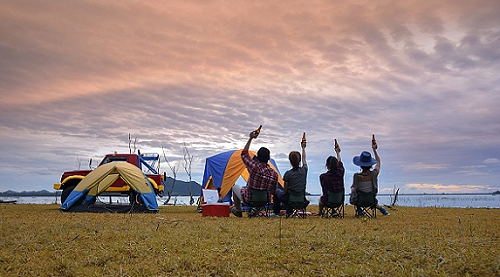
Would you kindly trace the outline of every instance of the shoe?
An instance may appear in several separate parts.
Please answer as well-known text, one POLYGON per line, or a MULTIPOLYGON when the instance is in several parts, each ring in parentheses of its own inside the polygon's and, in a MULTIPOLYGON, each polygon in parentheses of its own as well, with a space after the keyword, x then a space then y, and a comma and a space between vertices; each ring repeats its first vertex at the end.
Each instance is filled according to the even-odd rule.
POLYGON ((279 218, 280 216, 273 213, 272 213, 267 217, 272 218, 279 218))
POLYGON ((381 208, 379 209, 382 214, 386 216, 389 216, 390 214, 385 208, 381 208))
POLYGON ((241 211, 237 211, 236 208, 232 207, 230 211, 231 211, 231 213, 237 217, 242 217, 242 213, 241 211))

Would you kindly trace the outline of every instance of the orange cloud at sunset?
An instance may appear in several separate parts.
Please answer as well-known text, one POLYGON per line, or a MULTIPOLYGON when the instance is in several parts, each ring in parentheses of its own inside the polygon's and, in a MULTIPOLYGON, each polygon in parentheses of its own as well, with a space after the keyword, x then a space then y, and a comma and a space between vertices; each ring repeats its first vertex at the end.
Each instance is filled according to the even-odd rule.
MULTIPOLYGON (((398 49, 404 50, 415 35, 400 22, 408 21, 425 33, 433 31, 446 32, 445 26, 430 25, 434 18, 454 21, 466 13, 466 8, 450 10, 444 5, 429 3, 414 5, 410 2, 387 5, 370 3, 356 4, 337 2, 333 5, 327 1, 316 2, 312 5, 301 1, 289 2, 284 6, 277 3, 262 6, 255 2, 191 2, 173 1, 168 5, 163 2, 142 2, 110 1, 100 3, 81 1, 74 5, 60 5, 56 3, 30 3, 29 7, 18 1, 3 5, 2 26, 16 32, 2 32, 11 60, 9 64, 21 78, 7 84, 16 94, 33 99, 36 103, 74 96, 112 93, 118 90, 147 88, 152 85, 161 86, 170 84, 203 85, 227 88, 264 88, 287 84, 288 89, 275 91, 280 94, 300 90, 329 95, 344 95, 345 90, 354 98, 358 94, 341 83, 348 82, 357 86, 359 91, 369 90, 367 84, 358 83, 360 78, 367 82, 376 82, 381 76, 389 74, 396 61, 400 53, 390 51, 398 49), (301 84, 312 84, 301 89, 301 84), (318 89, 317 84, 321 84, 323 90, 318 89)), ((25 104, 19 97, 3 94, 0 104, 25 104)))

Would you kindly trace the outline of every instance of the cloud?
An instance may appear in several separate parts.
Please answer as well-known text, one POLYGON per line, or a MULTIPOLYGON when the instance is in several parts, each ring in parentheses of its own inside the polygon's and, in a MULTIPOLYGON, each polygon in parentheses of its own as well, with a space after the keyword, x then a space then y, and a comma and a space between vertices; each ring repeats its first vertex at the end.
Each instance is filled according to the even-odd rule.
POLYGON ((417 170, 423 170, 427 171, 432 170, 440 170, 448 168, 450 166, 443 164, 430 164, 419 162, 418 163, 414 163, 402 165, 403 169, 408 171, 417 170))
POLYGON ((450 184, 446 185, 442 184, 428 184, 422 183, 420 184, 407 184, 403 187, 406 189, 406 192, 419 193, 417 192, 440 193, 461 193, 482 192, 492 190, 492 191, 498 189, 488 185, 464 185, 450 184))
POLYGON ((498 164, 500 162, 499 159, 495 158, 490 158, 486 159, 482 162, 485 164, 498 164))
MULTIPOLYGON (((17 156, 9 170, 29 165, 31 172, 43 173, 48 168, 54 168, 54 180, 64 167, 74 167, 76 156, 87 157, 116 150, 127 151, 128 133, 137 138, 140 149, 160 150, 163 145, 172 159, 178 159, 184 142, 195 157, 193 168, 196 178, 201 179, 205 158, 218 152, 242 147, 250 131, 260 124, 264 125, 262 134, 252 147, 269 146, 283 171, 290 166, 285 158, 291 150, 298 150, 301 133, 307 132, 310 173, 308 191, 319 192, 318 175, 323 171, 326 157, 332 154, 333 137, 340 140, 346 171, 350 174, 359 170, 349 161, 363 150, 370 149, 370 134, 378 135, 383 167, 381 184, 462 182, 487 184, 500 176, 483 168, 468 168, 464 156, 480 160, 498 150, 500 80, 496 73, 500 57, 499 4, 497 0, 471 3, 405 1, 373 2, 363 4, 291 1, 286 5, 270 2, 199 2, 172 1, 167 4, 150 1, 83 1, 68 3, 27 3, 20 1, 3 2, 0 7, 0 151, 17 156)), ((489 158, 483 164, 498 163, 497 159, 489 158)), ((4 166, 13 160, 0 157, 4 166)), ((0 169, 0 177, 10 173, 0 169)))

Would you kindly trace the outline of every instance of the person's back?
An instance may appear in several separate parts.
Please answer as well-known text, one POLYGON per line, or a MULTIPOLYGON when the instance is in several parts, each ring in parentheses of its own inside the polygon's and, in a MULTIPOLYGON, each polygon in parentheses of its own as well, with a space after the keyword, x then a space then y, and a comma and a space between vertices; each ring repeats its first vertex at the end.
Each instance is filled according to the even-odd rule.
MULTIPOLYGON (((305 192, 306 188, 308 168, 306 158, 306 142, 304 138, 301 143, 302 155, 297 151, 291 151, 289 154, 289 160, 292 167, 291 169, 287 170, 283 176, 283 187, 278 187, 273 198, 273 208, 274 216, 280 216, 281 204, 288 205, 289 201, 290 192, 300 193, 305 192), (299 165, 302 160, 302 166, 299 165)), ((287 210, 287 216, 292 211, 288 206, 287 210)), ((306 200, 307 206, 310 202, 306 200)))
MULTIPOLYGON (((332 163, 336 163, 338 166, 333 169, 321 174, 319 178, 320 178, 320 184, 322 188, 323 196, 327 197, 326 196, 328 191, 337 192, 344 190, 344 174, 345 170, 343 166, 343 163, 331 155, 332 163)), ((328 160, 327 163, 328 165, 328 160)))
MULTIPOLYGON (((381 163, 380 157, 377 151, 377 145, 373 143, 372 148, 375 156, 375 160, 368 151, 363 151, 360 155, 353 158, 353 163, 356 165, 361 167, 362 171, 361 173, 355 173, 353 177, 353 183, 351 187, 351 192, 350 201, 349 201, 352 205, 356 205, 358 200, 357 192, 374 192, 376 195, 378 192, 378 175, 380 171, 381 163), (371 169, 374 164, 375 167, 372 171, 371 169)), ((389 215, 389 212, 378 204, 377 197, 375 199, 376 208, 380 210, 384 215, 389 215)))
POLYGON ((275 193, 278 182, 278 174, 267 164, 270 159, 270 153, 269 149, 262 147, 258 150, 256 159, 252 159, 249 154, 249 149, 252 139, 256 139, 260 131, 259 127, 259 132, 255 131, 251 132, 248 140, 244 148, 241 153, 242 160, 249 172, 249 177, 247 181, 247 186, 243 188, 235 184, 232 189, 234 204, 236 205, 230 210, 236 217, 242 217, 242 201, 249 203, 251 199, 250 191, 253 189, 260 190, 267 190, 270 196, 275 193))
POLYGON ((355 176, 357 184, 355 186, 357 191, 366 192, 374 192, 376 195, 378 192, 378 188, 376 180, 377 174, 378 176, 378 171, 374 170, 373 171, 367 170, 369 171, 364 171, 360 173, 356 173, 356 176, 355 176))
POLYGON ((323 215, 323 208, 327 200, 328 194, 329 191, 334 192, 340 192, 344 190, 344 174, 345 170, 343 164, 341 160, 340 153, 341 152, 340 148, 337 144, 334 150, 335 150, 337 157, 331 156, 327 158, 325 166, 327 167, 328 171, 324 173, 322 173, 319 177, 322 190, 322 195, 319 201, 319 215, 323 215))
POLYGON ((305 190, 306 188, 306 183, 308 168, 306 163, 302 166, 295 170, 291 169, 284 173, 283 180, 287 183, 287 187, 288 191, 297 192, 301 192, 305 190))
POLYGON ((262 190, 266 190, 273 194, 276 189, 276 187, 278 180, 278 176, 276 172, 269 166, 267 162, 269 159, 264 152, 266 152, 267 148, 261 148, 257 155, 261 160, 254 161, 249 155, 247 151, 243 150, 241 156, 243 161, 249 172, 249 177, 247 182, 247 186, 244 192, 242 193, 244 201, 248 203, 250 200, 250 189, 262 190))

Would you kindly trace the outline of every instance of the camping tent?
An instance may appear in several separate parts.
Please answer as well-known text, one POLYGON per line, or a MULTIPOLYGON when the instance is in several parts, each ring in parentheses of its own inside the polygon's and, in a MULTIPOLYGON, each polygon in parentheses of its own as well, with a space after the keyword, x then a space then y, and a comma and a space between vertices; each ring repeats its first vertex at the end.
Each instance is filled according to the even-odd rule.
MULTIPOLYGON (((96 202, 96 196, 105 191, 109 187, 120 177, 138 196, 146 211, 154 212, 158 211, 158 206, 152 185, 142 171, 136 166, 126 162, 111 162, 98 167, 87 175, 73 190, 61 206, 62 211, 69 211, 71 207, 75 211, 77 206, 90 207, 96 202)), ((82 211, 82 209, 77 210, 82 211)))
MULTIPOLYGON (((220 195, 224 196, 223 202, 227 202, 231 201, 231 194, 229 193, 231 189, 240 176, 246 181, 247 181, 249 174, 241 158, 241 154, 242 150, 233 150, 208 157, 206 160, 205 169, 202 184, 202 189, 220 189, 220 195)), ((278 174, 278 181, 283 187, 283 180, 274 159, 270 159, 268 163, 278 174)), ((252 158, 257 154, 253 151, 248 151, 252 158)))

